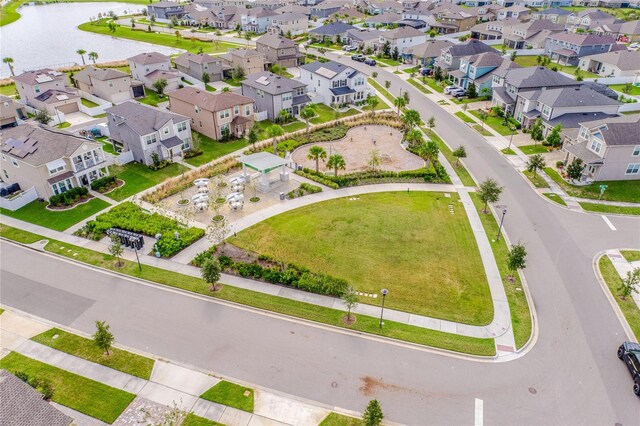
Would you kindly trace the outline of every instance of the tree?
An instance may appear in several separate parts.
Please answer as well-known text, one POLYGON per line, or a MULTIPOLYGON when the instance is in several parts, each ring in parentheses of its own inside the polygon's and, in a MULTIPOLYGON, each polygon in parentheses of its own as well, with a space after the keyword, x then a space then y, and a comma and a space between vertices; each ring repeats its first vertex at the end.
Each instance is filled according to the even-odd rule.
POLYGON ((539 117, 534 123, 530 130, 530 134, 531 138, 534 142, 534 146, 537 146, 537 143, 543 141, 544 139, 543 131, 544 129, 543 123, 541 118, 539 117))
POLYGON ((135 24, 135 20, 132 16, 130 19, 131 28, 134 29, 136 27, 135 24))
POLYGON ((558 125, 554 127, 549 135, 548 135, 546 140, 547 144, 553 147, 558 147, 562 144, 562 140, 561 133, 562 127, 559 123, 558 125))
POLYGON ((407 102, 405 98, 403 97, 398 97, 394 99, 394 106, 398 107, 397 108, 397 114, 399 118, 400 116, 400 112, 407 104, 407 102))
POLYGON ((369 159, 368 159, 367 163, 370 169, 375 172, 380 165, 381 163, 381 158, 380 154, 378 150, 372 150, 369 155, 369 159))
POLYGON ((88 54, 88 58, 94 63, 95 66, 97 60, 99 57, 99 55, 95 52, 91 52, 88 54))
POLYGON ((420 130, 416 129, 412 129, 407 132, 404 137, 405 141, 407 141, 410 147, 413 147, 418 146, 424 142, 424 138, 422 133, 420 130))
POLYGON ((209 73, 205 72, 203 72, 201 80, 202 80, 205 85, 207 85, 210 81, 210 77, 209 73))
POLYGON ((428 123, 427 124, 430 130, 436 126, 436 120, 434 116, 432 116, 428 119, 428 123))
POLYGON ((540 154, 531 155, 527 164, 527 170, 532 173, 537 177, 537 172, 542 170, 546 167, 546 163, 544 157, 540 154))
POLYGON ((456 159, 456 161, 455 166, 458 167, 460 158, 465 158, 467 157, 466 150, 464 146, 460 145, 457 149, 452 152, 452 154, 456 159))
POLYGON ((203 279, 209 286, 209 291, 213 292, 218 290, 220 288, 216 285, 220 279, 221 273, 221 266, 219 262, 216 258, 209 257, 202 263, 201 270, 201 275, 203 279))
POLYGON ((284 134, 283 130, 280 126, 273 124, 267 128, 267 133, 270 138, 273 138, 272 143, 273 141, 273 153, 278 156, 277 147, 277 137, 278 137, 284 134))
POLYGON ((335 154, 330 156, 327 162, 327 167, 331 169, 334 169, 334 175, 338 177, 338 170, 345 170, 346 166, 346 163, 343 156, 339 154, 335 154))
POLYGON ((385 87, 387 90, 390 89, 391 86, 391 82, 389 80, 385 80, 385 84, 384 82, 385 87))
POLYGON ((367 99, 367 105, 371 108, 371 112, 372 116, 375 116, 375 108, 379 105, 380 101, 377 96, 368 96, 367 99))
POLYGON ((477 89, 475 83, 471 82, 470 82, 467 89, 466 94, 468 98, 473 99, 477 98, 478 96, 477 89))
POLYGON ((622 89, 622 92, 628 95, 630 95, 632 91, 634 86, 633 87, 632 83, 625 83, 622 89))
POLYGON ((392 55, 391 55, 393 60, 398 60, 399 56, 399 51, 397 47, 397 46, 393 48, 392 55))
POLYGON ((152 24, 156 22, 156 19, 155 15, 151 15, 149 19, 152 24))
POLYGON ((538 65, 542 65, 541 64, 543 60, 543 57, 541 55, 537 55, 536 58, 536 62, 538 65))
POLYGON ((479 185, 478 195, 480 199, 484 204, 483 212, 487 214, 487 206, 489 202, 494 203, 498 201, 502 192, 503 188, 499 186, 495 180, 491 178, 488 178, 479 185))
POLYGON ((85 59, 84 55, 87 53, 86 50, 82 49, 79 49, 75 52, 81 56, 83 66, 84 65, 86 65, 85 59))
POLYGON ((584 75, 583 71, 579 68, 576 68, 574 72, 574 74, 576 77, 576 81, 580 81, 579 82, 584 80, 584 75))
POLYGON ((526 267, 526 257, 527 253, 524 244, 518 243, 512 247, 508 255, 508 260, 507 264, 508 268, 511 272, 508 278, 512 281, 514 280, 514 275, 517 271, 526 267))
POLYGON ((109 252, 112 256, 116 257, 117 261, 116 267, 121 267, 122 265, 120 258, 123 253, 123 247, 120 241, 120 237, 118 235, 112 234, 110 240, 109 252))
POLYGON ((411 109, 405 111, 402 116, 402 120, 406 127, 407 131, 412 129, 420 123, 421 119, 419 112, 415 110, 411 109))
POLYGON ((437 66, 434 69, 433 73, 433 77, 435 81, 442 81, 443 79, 443 73, 441 67, 437 66))
POLYGON ((157 92, 160 97, 164 96, 164 91, 168 84, 167 80, 165 79, 157 79, 152 85, 157 92))
POLYGON ((386 41, 383 46, 383 53, 385 57, 390 57, 391 55, 391 46, 389 41, 386 41))
POLYGON ((348 311, 347 313, 346 322, 350 324, 352 323, 351 311, 357 306, 358 302, 358 295, 352 287, 349 287, 347 291, 343 294, 342 299, 343 302, 348 311))
POLYGON ((378 426, 381 424, 384 417, 380 404, 377 400, 374 399, 369 402, 363 414, 363 421, 366 426, 378 426))
POLYGON ((35 120, 40 123, 46 125, 53 120, 53 119, 45 109, 37 110, 34 116, 34 120, 35 120))
POLYGON ((316 172, 319 172, 319 164, 320 160, 324 160, 327 156, 325 149, 320 146, 314 146, 310 148, 307 158, 310 160, 315 160, 316 166, 316 172))
POLYGON ((109 331, 110 327, 105 321, 95 321, 96 331, 93 336, 93 340, 97 347, 106 353, 106 355, 110 355, 110 349, 114 340, 113 334, 109 331))
POLYGON ((1 60, 9 67, 10 72, 12 76, 15 76, 13 65, 14 61, 13 58, 9 57, 5 57, 1 60))
POLYGON ((619 289, 621 297, 624 300, 633 293, 639 293, 638 286, 640 283, 640 268, 636 268, 631 271, 628 271, 626 277, 622 279, 622 283, 619 289))
POLYGON ((258 141, 259 136, 254 124, 250 129, 247 136, 248 142, 253 145, 254 144, 258 141))
POLYGON ((515 50, 513 50, 510 56, 510 58, 512 62, 515 61, 515 60, 517 56, 517 51, 515 50))
POLYGON ((435 141, 427 141, 420 146, 419 151, 420 156, 425 160, 427 170, 431 164, 435 164, 437 160, 439 152, 439 148, 435 141))
POLYGON ((378 72, 374 72, 376 71, 372 72, 372 78, 376 79, 378 76, 378 72))
POLYGON ((314 104, 310 104, 306 106, 300 111, 300 116, 304 121, 305 119, 306 127, 306 134, 307 140, 309 139, 310 123, 310 119, 311 119, 316 116, 315 108, 314 104))
POLYGON ((576 158, 566 167, 566 171, 569 178, 572 181, 580 180, 582 176, 585 166, 580 158, 576 158))
POLYGON ((276 123, 284 124, 288 122, 290 120, 291 116, 288 111, 283 109, 279 111, 278 115, 275 119, 276 123))
POLYGON ((245 70, 240 66, 236 66, 232 71, 232 78, 236 80, 239 80, 245 77, 245 70))
POLYGON ((487 112, 483 110, 479 110, 478 115, 482 122, 482 130, 484 130, 484 124, 488 117, 488 116, 487 112))

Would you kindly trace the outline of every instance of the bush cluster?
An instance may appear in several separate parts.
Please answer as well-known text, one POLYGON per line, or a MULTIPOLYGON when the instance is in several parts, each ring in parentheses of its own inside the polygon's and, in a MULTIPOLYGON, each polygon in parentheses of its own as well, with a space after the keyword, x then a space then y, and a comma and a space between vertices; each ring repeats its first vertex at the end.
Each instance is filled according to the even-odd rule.
POLYGON ((365 184, 380 183, 403 182, 422 181, 434 183, 449 183, 450 180, 443 166, 436 162, 432 170, 424 168, 414 170, 397 172, 393 171, 366 171, 334 176, 330 176, 312 169, 305 168, 301 171, 295 172, 302 176, 333 188, 350 187, 365 184))
POLYGON ((190 150, 184 151, 183 152, 183 158, 186 159, 192 158, 200 155, 204 153, 203 152, 202 149, 198 148, 191 148, 190 150))
POLYGON ((172 162, 168 160, 163 160, 161 161, 152 163, 152 164, 148 166, 150 170, 156 171, 166 167, 173 163, 172 162))
POLYGON ((157 213, 150 214, 146 213, 138 206, 130 202, 125 202, 98 216, 94 220, 90 221, 79 231, 79 235, 99 240, 105 235, 107 230, 113 227, 151 236, 161 235, 156 246, 162 257, 170 257, 199 239, 204 235, 204 230, 197 228, 186 228, 180 225, 176 220, 168 218, 157 213), (174 237, 177 231, 179 238, 174 237))
POLYGON ((18 378, 29 385, 37 391, 42 394, 43 399, 48 400, 53 396, 54 389, 50 381, 46 379, 38 378, 29 376, 28 374, 22 371, 17 371, 13 374, 18 378))
POLYGON ((91 189, 96 191, 103 192, 109 189, 113 185, 115 185, 117 181, 117 177, 115 175, 111 175, 96 180, 91 183, 91 189))
POLYGON ((87 187, 74 187, 60 194, 52 196, 49 200, 50 206, 54 207, 63 206, 68 206, 72 205, 81 199, 88 196, 89 193, 87 187))
POLYGON ((317 186, 306 183, 302 183, 299 187, 287 193, 287 198, 292 199, 304 196, 304 195, 317 193, 322 191, 322 188, 317 186))
POLYGON ((305 172, 311 169, 304 168, 306 169, 296 171, 295 173, 301 176, 331 188, 334 189, 339 189, 339 184, 335 183, 330 180, 324 175, 320 173, 316 174, 314 170, 314 174, 309 173, 305 172))

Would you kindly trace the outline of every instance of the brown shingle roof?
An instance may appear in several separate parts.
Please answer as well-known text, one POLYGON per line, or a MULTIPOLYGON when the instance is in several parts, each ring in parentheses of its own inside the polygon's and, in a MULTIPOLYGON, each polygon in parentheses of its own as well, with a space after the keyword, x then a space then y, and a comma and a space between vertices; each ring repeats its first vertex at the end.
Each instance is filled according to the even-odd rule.
POLYGON ((45 69, 36 70, 23 73, 17 76, 13 77, 14 81, 24 83, 32 86, 36 84, 47 82, 45 80, 51 81, 54 80, 61 80, 66 82, 66 75, 63 73, 61 73, 47 68, 43 68, 45 69))
POLYGON ((157 52, 147 52, 149 53, 144 53, 128 58, 128 61, 143 65, 161 63, 170 61, 169 57, 157 52))
POLYGON ((129 74, 118 70, 107 68, 97 68, 92 66, 88 66, 83 70, 79 72, 75 75, 75 79, 79 81, 87 84, 91 84, 90 78, 101 81, 106 81, 125 77, 129 77, 129 74))
POLYGON ((241 105, 250 103, 254 103, 254 100, 248 97, 231 92, 222 92, 218 94, 214 94, 197 88, 186 87, 169 93, 169 99, 174 98, 190 104, 196 105, 205 110, 215 112, 227 109, 237 105, 241 105))

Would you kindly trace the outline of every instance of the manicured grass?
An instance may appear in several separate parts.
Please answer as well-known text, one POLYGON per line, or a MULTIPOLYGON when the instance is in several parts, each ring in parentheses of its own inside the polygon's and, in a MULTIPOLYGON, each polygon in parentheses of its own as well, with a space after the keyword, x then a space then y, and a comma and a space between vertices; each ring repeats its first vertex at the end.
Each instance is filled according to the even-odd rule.
POLYGON ((9 24, 18 20, 21 16, 17 9, 27 0, 14 0, 9 2, 4 6, 0 7, 0 27, 9 24))
POLYGON ((622 299, 620 291, 620 287, 622 286, 622 281, 610 259, 605 255, 603 255, 598 262, 600 272, 608 288, 626 319, 637 340, 640 339, 640 310, 634 301, 630 296, 625 299, 622 299))
MULTIPOLYGON (((389 109, 391 107, 384 101, 385 100, 377 95, 373 95, 374 98, 378 99, 378 104, 375 108, 374 111, 389 109)), ((363 111, 367 112, 371 111, 369 106, 365 104, 361 107, 363 111)))
POLYGON ((485 102, 490 100, 492 98, 488 97, 481 97, 479 96, 475 98, 469 98, 465 96, 465 97, 461 98, 451 97, 450 100, 454 103, 459 105, 464 104, 468 104, 478 102, 485 102))
POLYGON ((110 349, 110 355, 106 355, 102 350, 98 348, 92 340, 54 328, 32 338, 32 340, 47 346, 113 369, 148 380, 150 378, 154 363, 153 359, 145 357, 123 350, 116 348, 110 349), (54 339, 55 335, 59 336, 54 339))
POLYGON ((506 279, 510 272, 507 266, 509 250, 503 237, 498 241, 493 241, 493 236, 497 235, 498 229, 498 224, 492 214, 485 214, 482 212, 483 204, 476 193, 469 193, 472 199, 480 216, 484 228, 490 239, 497 265, 502 278, 510 309, 514 336, 517 350, 521 348, 527 343, 531 335, 532 329, 531 316, 528 303, 518 274, 513 275, 515 281, 511 282, 506 279))
POLYGON ((456 116, 466 123, 475 123, 475 121, 464 112, 463 111, 459 111, 454 114, 456 116))
POLYGON ((196 415, 192 413, 189 413, 181 424, 181 426, 211 426, 222 425, 216 422, 196 415))
POLYGON ((364 422, 360 419, 343 415, 336 413, 332 412, 326 417, 322 421, 318 426, 363 426, 364 422))
POLYGON ((549 188, 549 186, 546 182, 540 175, 539 173, 535 175, 531 172, 530 172, 526 170, 522 172, 536 188, 549 188))
POLYGON ((425 84, 430 88, 435 91, 439 93, 444 93, 444 87, 440 84, 434 79, 430 77, 422 76, 424 77, 419 77, 418 79, 421 83, 425 84))
MULTIPOLYGON (((524 67, 536 66, 540 66, 536 61, 537 56, 517 56, 514 62, 524 67)), ((576 66, 571 66, 561 65, 553 61, 546 65, 547 68, 552 69, 553 67, 557 67, 557 70, 569 74, 573 77, 575 76, 574 73, 577 68, 576 66)), ((600 76, 583 70, 582 74, 584 78, 599 78, 600 76)))
POLYGON ((368 78, 368 83, 372 85, 376 90, 386 98, 393 104, 395 97, 390 94, 385 88, 372 78, 368 78))
POLYGON ((601 199, 610 201, 631 202, 640 202, 640 180, 620 181, 604 181, 596 182, 592 184, 583 186, 575 186, 565 181, 555 169, 548 167, 544 170, 549 176, 565 190, 569 195, 582 198, 598 199, 600 192, 600 185, 608 185, 601 199))
POLYGON ((544 196, 550 200, 558 204, 566 207, 567 205, 565 201, 557 194, 553 193, 544 193, 543 196, 544 196))
MULTIPOLYGON (((640 86, 634 85, 632 85, 632 87, 631 91, 628 95, 636 96, 640 95, 640 86)), ((623 90, 626 86, 623 84, 618 84, 614 85, 611 85, 608 87, 619 92, 624 93, 623 90)))
POLYGON ((253 389, 244 387, 227 381, 222 380, 201 395, 200 398, 235 408, 252 413, 254 409, 254 393, 253 389), (248 396, 245 396, 245 392, 249 392, 248 396))
POLYGON ((419 65, 414 67, 413 67, 402 70, 402 72, 409 74, 416 73, 420 70, 421 67, 419 65))
POLYGON ((494 135, 490 132, 485 128, 483 128, 481 124, 475 124, 471 127, 483 136, 487 137, 491 137, 494 135))
MULTIPOLYGON (((489 126, 499 133, 500 135, 507 136, 511 135, 513 132, 507 127, 502 124, 502 118, 488 115, 485 121, 485 125, 489 126)), ((468 112, 470 113, 482 121, 480 117, 479 110, 472 110, 468 112)))
MULTIPOLYGON (((350 326, 343 323, 344 312, 332 309, 224 285, 220 292, 210 293, 200 277, 193 277, 146 265, 140 271, 136 263, 124 260, 121 268, 115 268, 116 260, 113 256, 53 240, 44 247, 46 251, 81 262, 134 277, 224 300, 330 325, 335 327, 346 328, 357 331, 392 338, 422 345, 482 356, 495 356, 494 339, 480 339, 431 330, 386 320, 384 328, 380 328, 378 318, 359 315, 356 323, 350 326)), ((42 236, 19 230, 0 223, 0 235, 6 238, 26 243, 43 239, 42 236)))
POLYGON ((433 141, 436 142, 440 150, 454 168, 458 176, 464 185, 467 186, 475 187, 476 183, 469 173, 465 167, 461 162, 456 166, 457 158, 453 156, 452 151, 446 143, 434 132, 423 128, 424 133, 433 141))
POLYGON ((380 58, 375 56, 371 56, 372 59, 376 60, 376 62, 379 62, 389 66, 396 66, 400 65, 400 62, 391 58, 380 58))
POLYGON ((168 102, 169 98, 165 95, 161 97, 158 93, 150 89, 145 88, 145 92, 146 96, 142 98, 137 99, 138 102, 152 106, 157 107, 159 103, 168 102))
POLYGON ((100 420, 112 424, 133 400, 135 395, 69 372, 24 356, 15 352, 13 352, 0 360, 0 367, 13 373, 18 372, 24 372, 30 376, 49 380, 54 388, 53 401, 100 420))
POLYGON ((630 262, 640 261, 640 251, 634 250, 621 250, 620 252, 627 261, 630 262))
POLYGON ((410 78, 406 81, 408 82, 422 92, 422 93, 426 94, 430 94, 432 93, 421 84, 419 82, 412 78, 410 78))
MULTIPOLYGON (((480 325, 489 323, 493 315, 492 304, 483 268, 475 240, 465 213, 459 203, 457 194, 451 194, 451 198, 446 198, 440 193, 410 192, 363 194, 355 202, 345 198, 322 202, 287 212, 270 218, 241 232, 229 240, 232 244, 322 273, 347 280, 357 291, 379 294, 381 288, 389 288, 386 307, 469 324, 480 325), (456 215, 449 214, 448 204, 454 205, 456 215)), ((378 305, 379 300, 364 298, 359 302, 378 305)))
POLYGON ((81 102, 85 107, 92 108, 99 106, 98 104, 94 102, 84 98, 81 98, 81 102))
POLYGON ((17 95, 17 90, 15 84, 14 85, 13 83, 8 85, 0 86, 0 95, 8 96, 10 97, 16 95, 17 95))
POLYGON ((47 203, 36 200, 15 211, 0 208, 0 213, 7 216, 24 221, 59 231, 63 231, 90 216, 108 207, 109 203, 97 198, 95 198, 86 203, 80 204, 70 210, 56 211, 51 211, 46 208, 47 203))
POLYGON ((538 144, 536 145, 526 145, 517 147, 525 154, 528 155, 540 154, 549 152, 546 146, 542 145, 543 144, 538 144))
MULTIPOLYGON (((344 112, 338 112, 336 117, 336 110, 333 109, 323 104, 315 104, 315 110, 316 116, 308 121, 313 124, 320 124, 335 120, 337 116, 337 118, 341 118, 350 116, 358 114, 358 111, 354 109, 350 109, 344 112)), ((301 128, 305 127, 304 122, 301 128)))
POLYGON ((508 148, 505 148, 501 150, 502 153, 506 155, 516 155, 516 154, 512 149, 508 148))
POLYGON ((187 159, 186 162, 195 166, 199 166, 230 153, 243 148, 247 146, 247 143, 245 139, 241 139, 222 143, 212 139, 199 133, 200 141, 200 148, 203 152, 203 154, 187 159))
POLYGON ((101 137, 94 139, 102 144, 102 148, 104 152, 109 153, 113 155, 117 155, 113 144, 106 135, 101 137))
MULTIPOLYGON (((306 128, 306 124, 304 122, 300 121, 295 121, 288 124, 281 126, 285 132, 286 133, 292 132, 306 128)), ((341 115, 341 117, 351 115, 351 111, 355 111, 356 114, 358 112, 352 109, 351 109, 346 112, 345 111, 345 115, 341 115)))
POLYGON ((192 53, 197 53, 201 47, 204 53, 222 53, 227 52, 229 48, 239 48, 244 45, 225 42, 219 42, 215 43, 196 40, 187 40, 182 38, 177 38, 171 34, 148 32, 144 29, 132 29, 128 27, 121 26, 117 27, 115 33, 111 33, 107 25, 107 20, 103 19, 82 24, 77 27, 81 30, 109 36, 123 38, 186 50, 192 53))
POLYGON ((210 92, 214 92, 218 90, 214 87, 208 84, 206 84, 205 87, 206 91, 210 92))
POLYGON ((63 122, 55 126, 58 128, 63 129, 71 126, 71 123, 67 122, 63 122))
POLYGON ((617 214, 626 215, 640 215, 640 207, 636 207, 616 206, 601 204, 580 202, 580 206, 587 211, 601 213, 617 214))
POLYGON ((122 166, 110 166, 110 173, 125 181, 125 185, 120 187, 105 195, 117 201, 120 201, 137 193, 160 183, 169 178, 188 171, 186 167, 180 164, 175 163, 156 171, 152 170, 144 164, 133 162, 122 166))

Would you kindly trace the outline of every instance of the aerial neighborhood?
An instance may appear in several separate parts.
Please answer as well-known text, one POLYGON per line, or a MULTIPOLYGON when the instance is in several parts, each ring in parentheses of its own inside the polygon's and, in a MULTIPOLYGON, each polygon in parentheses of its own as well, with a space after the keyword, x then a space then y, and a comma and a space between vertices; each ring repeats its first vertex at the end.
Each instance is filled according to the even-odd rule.
POLYGON ((1 425, 154 424, 184 426, 276 424, 305 425, 460 424, 511 424, 636 424, 640 395, 640 62, 640 0, 190 0, 25 2, 9 0, 0 5, 0 245, 0 402, 1 425), (24 43, 24 28, 29 28, 43 43, 24 43))

